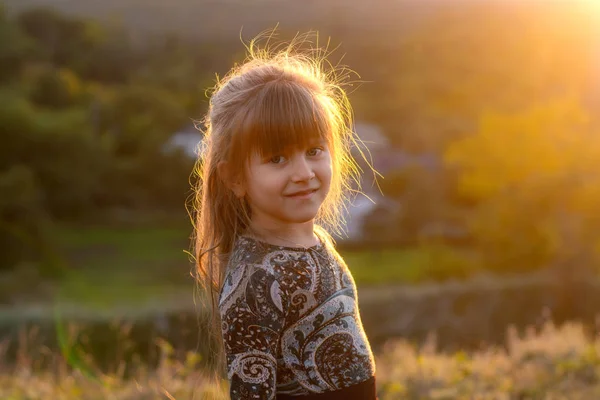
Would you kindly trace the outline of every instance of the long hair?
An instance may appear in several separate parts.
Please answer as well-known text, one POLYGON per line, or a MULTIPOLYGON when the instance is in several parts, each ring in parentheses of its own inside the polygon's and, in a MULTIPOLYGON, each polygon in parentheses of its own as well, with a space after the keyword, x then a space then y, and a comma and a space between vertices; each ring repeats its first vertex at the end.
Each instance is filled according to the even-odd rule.
POLYGON ((195 234, 194 241, 195 271, 205 302, 209 302, 212 323, 211 342, 216 348, 213 353, 213 370, 218 374, 224 371, 225 364, 218 308, 218 297, 222 286, 229 255, 239 234, 249 227, 250 215, 246 201, 237 197, 219 174, 218 164, 226 161, 231 168, 231 175, 243 181, 245 167, 254 150, 264 154, 274 154, 291 145, 304 145, 316 137, 325 140, 329 147, 332 161, 332 176, 330 190, 315 219, 316 230, 325 243, 333 244, 330 233, 343 234, 344 215, 351 193, 359 190, 359 168, 350 153, 359 140, 353 129, 353 113, 346 93, 342 86, 350 75, 348 69, 334 66, 328 62, 326 49, 312 48, 303 52, 300 45, 306 44, 306 36, 299 37, 284 46, 259 46, 260 37, 248 43, 246 60, 232 69, 224 78, 217 81, 210 99, 208 111, 203 121, 205 136, 195 170, 198 180, 195 196, 195 234))

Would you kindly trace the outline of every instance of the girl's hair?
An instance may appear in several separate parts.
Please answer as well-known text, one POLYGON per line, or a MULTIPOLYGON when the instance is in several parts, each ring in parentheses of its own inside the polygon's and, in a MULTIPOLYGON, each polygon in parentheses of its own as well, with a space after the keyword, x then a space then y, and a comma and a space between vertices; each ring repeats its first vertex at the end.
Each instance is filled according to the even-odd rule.
POLYGON ((247 47, 248 55, 244 63, 237 65, 222 79, 218 81, 210 99, 208 111, 204 121, 205 135, 195 171, 198 177, 194 208, 195 214, 195 274, 202 287, 202 298, 211 303, 211 308, 203 310, 212 315, 211 343, 218 348, 211 354, 217 374, 223 372, 224 366, 218 307, 218 295, 222 286, 229 255, 237 237, 249 227, 250 215, 246 201, 237 197, 219 174, 218 164, 227 162, 232 176, 240 182, 244 181, 244 169, 254 150, 263 155, 273 155, 290 146, 304 146, 313 138, 324 139, 328 145, 332 161, 332 179, 329 193, 321 207, 315 220, 319 236, 331 245, 333 239, 327 232, 343 234, 344 215, 350 193, 359 190, 359 168, 351 155, 351 150, 359 140, 353 130, 353 118, 351 106, 342 85, 350 74, 348 69, 334 66, 326 60, 326 50, 312 47, 303 52, 300 47, 307 43, 307 36, 298 37, 284 46, 258 46, 259 39, 252 40, 247 47))

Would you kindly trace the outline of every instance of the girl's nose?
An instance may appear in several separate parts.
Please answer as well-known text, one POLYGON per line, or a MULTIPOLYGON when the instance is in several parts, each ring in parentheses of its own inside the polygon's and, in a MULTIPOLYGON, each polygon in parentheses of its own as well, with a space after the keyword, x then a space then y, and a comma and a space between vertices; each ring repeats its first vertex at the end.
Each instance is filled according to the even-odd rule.
POLYGON ((306 181, 311 179, 315 177, 315 174, 310 164, 304 156, 295 158, 293 165, 292 181, 297 182, 306 181))

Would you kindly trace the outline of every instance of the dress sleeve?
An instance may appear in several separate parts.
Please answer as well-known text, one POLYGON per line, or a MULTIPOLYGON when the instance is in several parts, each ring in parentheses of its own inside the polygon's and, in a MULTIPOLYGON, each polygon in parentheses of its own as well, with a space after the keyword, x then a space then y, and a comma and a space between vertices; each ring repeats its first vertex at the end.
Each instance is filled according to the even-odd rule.
POLYGON ((222 332, 227 365, 228 378, 230 382, 230 396, 231 400, 244 399, 275 399, 278 349, 282 332, 285 325, 285 309, 282 305, 286 297, 273 273, 259 267, 239 265, 234 271, 227 274, 219 303, 219 308, 222 324, 222 332))

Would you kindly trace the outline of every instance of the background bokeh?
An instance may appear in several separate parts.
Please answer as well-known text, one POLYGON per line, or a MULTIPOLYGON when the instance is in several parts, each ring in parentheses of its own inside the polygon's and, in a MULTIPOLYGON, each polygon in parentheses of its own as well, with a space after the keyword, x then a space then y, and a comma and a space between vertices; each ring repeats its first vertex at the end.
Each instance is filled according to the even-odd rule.
POLYGON ((226 392, 226 382, 212 383, 203 379, 203 367, 209 359, 206 319, 191 272, 189 208, 195 179, 191 173, 202 134, 193 124, 205 114, 210 87, 245 55, 244 43, 260 32, 277 27, 277 40, 287 40, 307 31, 318 32, 319 45, 332 49, 331 62, 354 70, 346 87, 355 112, 356 127, 377 174, 363 160, 362 195, 356 196, 347 216, 347 234, 336 241, 358 284, 363 323, 378 356, 378 389, 381 398, 497 399, 600 398, 600 140, 600 3, 592 0, 555 1, 371 0, 194 0, 5 0, 0 3, 0 398, 17 400, 42 398, 93 399, 217 398, 226 392))

